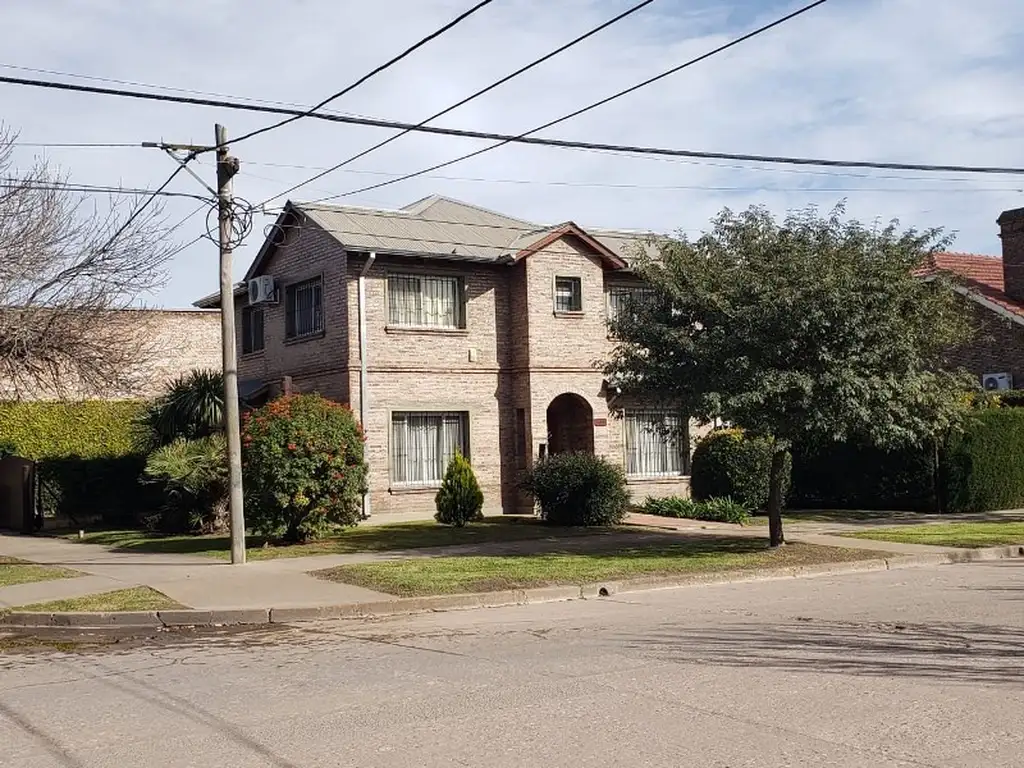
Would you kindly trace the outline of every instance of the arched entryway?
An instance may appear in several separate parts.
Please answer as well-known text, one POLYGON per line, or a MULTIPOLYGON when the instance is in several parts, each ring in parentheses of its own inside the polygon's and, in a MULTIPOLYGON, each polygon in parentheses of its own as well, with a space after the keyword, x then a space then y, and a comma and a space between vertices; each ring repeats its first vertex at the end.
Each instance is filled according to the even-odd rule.
POLYGON ((593 409, 585 398, 573 393, 565 393, 556 397, 547 408, 548 449, 551 454, 570 452, 594 453, 593 409))

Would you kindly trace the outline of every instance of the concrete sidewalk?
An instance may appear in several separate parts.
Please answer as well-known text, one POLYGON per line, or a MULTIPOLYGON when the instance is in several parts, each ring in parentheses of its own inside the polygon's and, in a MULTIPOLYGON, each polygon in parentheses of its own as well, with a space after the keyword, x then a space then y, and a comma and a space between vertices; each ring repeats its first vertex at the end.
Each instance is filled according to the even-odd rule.
MULTIPOLYGON (((647 530, 624 533, 596 533, 591 536, 506 542, 497 542, 374 553, 324 555, 256 561, 239 568, 208 556, 121 551, 98 545, 40 536, 0 535, 0 554, 42 564, 56 565, 83 573, 82 577, 30 583, 0 588, 0 609, 147 585, 187 607, 203 610, 298 609, 387 601, 391 596, 368 589, 314 578, 309 572, 341 565, 397 559, 449 556, 504 555, 561 551, 593 551, 625 543, 635 547, 664 542, 673 534, 767 538, 767 528, 632 514, 626 523, 647 530)), ((875 552, 883 556, 920 555, 938 560, 950 555, 968 557, 969 550, 839 537, 833 533, 847 528, 833 523, 804 522, 786 525, 787 541, 875 552)))
POLYGON ((324 581, 308 575, 301 569, 282 568, 274 561, 251 563, 243 567, 233 567, 226 562, 203 556, 154 553, 136 553, 113 550, 101 546, 46 537, 3 535, 0 539, 0 554, 43 564, 56 565, 84 573, 83 577, 45 581, 0 588, 0 609, 139 586, 148 586, 189 607, 203 609, 244 609, 280 605, 300 607, 386 599, 387 595, 358 587, 324 581))

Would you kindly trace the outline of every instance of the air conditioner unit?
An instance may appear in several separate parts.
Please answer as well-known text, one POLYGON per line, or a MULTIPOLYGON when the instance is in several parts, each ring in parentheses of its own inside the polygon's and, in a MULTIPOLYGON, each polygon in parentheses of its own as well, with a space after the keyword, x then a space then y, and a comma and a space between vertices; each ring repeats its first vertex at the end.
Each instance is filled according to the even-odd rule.
POLYGON ((276 303, 276 295, 275 282, 273 276, 267 275, 255 277, 247 282, 249 304, 270 303, 276 303))
POLYGON ((1008 390, 1012 389, 1012 377, 1010 373, 1002 372, 1004 373, 985 373, 982 377, 983 388, 987 391, 993 391, 1008 390))

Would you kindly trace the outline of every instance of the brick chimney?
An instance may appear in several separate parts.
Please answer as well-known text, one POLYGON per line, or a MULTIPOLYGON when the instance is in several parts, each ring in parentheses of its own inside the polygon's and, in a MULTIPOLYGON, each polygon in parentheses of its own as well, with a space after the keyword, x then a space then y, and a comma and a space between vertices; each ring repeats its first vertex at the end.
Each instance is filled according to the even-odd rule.
POLYGON ((1002 240, 1002 253, 1005 293, 1014 300, 1024 302, 1024 207, 1003 211, 997 220, 1000 227, 1000 236, 1002 240))

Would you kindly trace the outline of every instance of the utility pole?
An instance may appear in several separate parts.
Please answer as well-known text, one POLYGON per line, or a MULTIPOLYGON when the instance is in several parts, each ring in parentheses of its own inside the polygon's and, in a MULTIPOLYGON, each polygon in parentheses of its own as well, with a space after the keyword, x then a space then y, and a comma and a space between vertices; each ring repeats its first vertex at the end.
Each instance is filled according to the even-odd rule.
POLYGON ((214 126, 217 162, 217 193, 218 201, 220 282, 225 428, 229 470, 229 501, 231 536, 231 564, 244 564, 246 560, 242 477, 241 470, 241 447, 235 326, 235 310, 232 267, 232 206, 233 200, 232 179, 239 169, 239 160, 228 155, 226 128, 218 124, 214 126))

